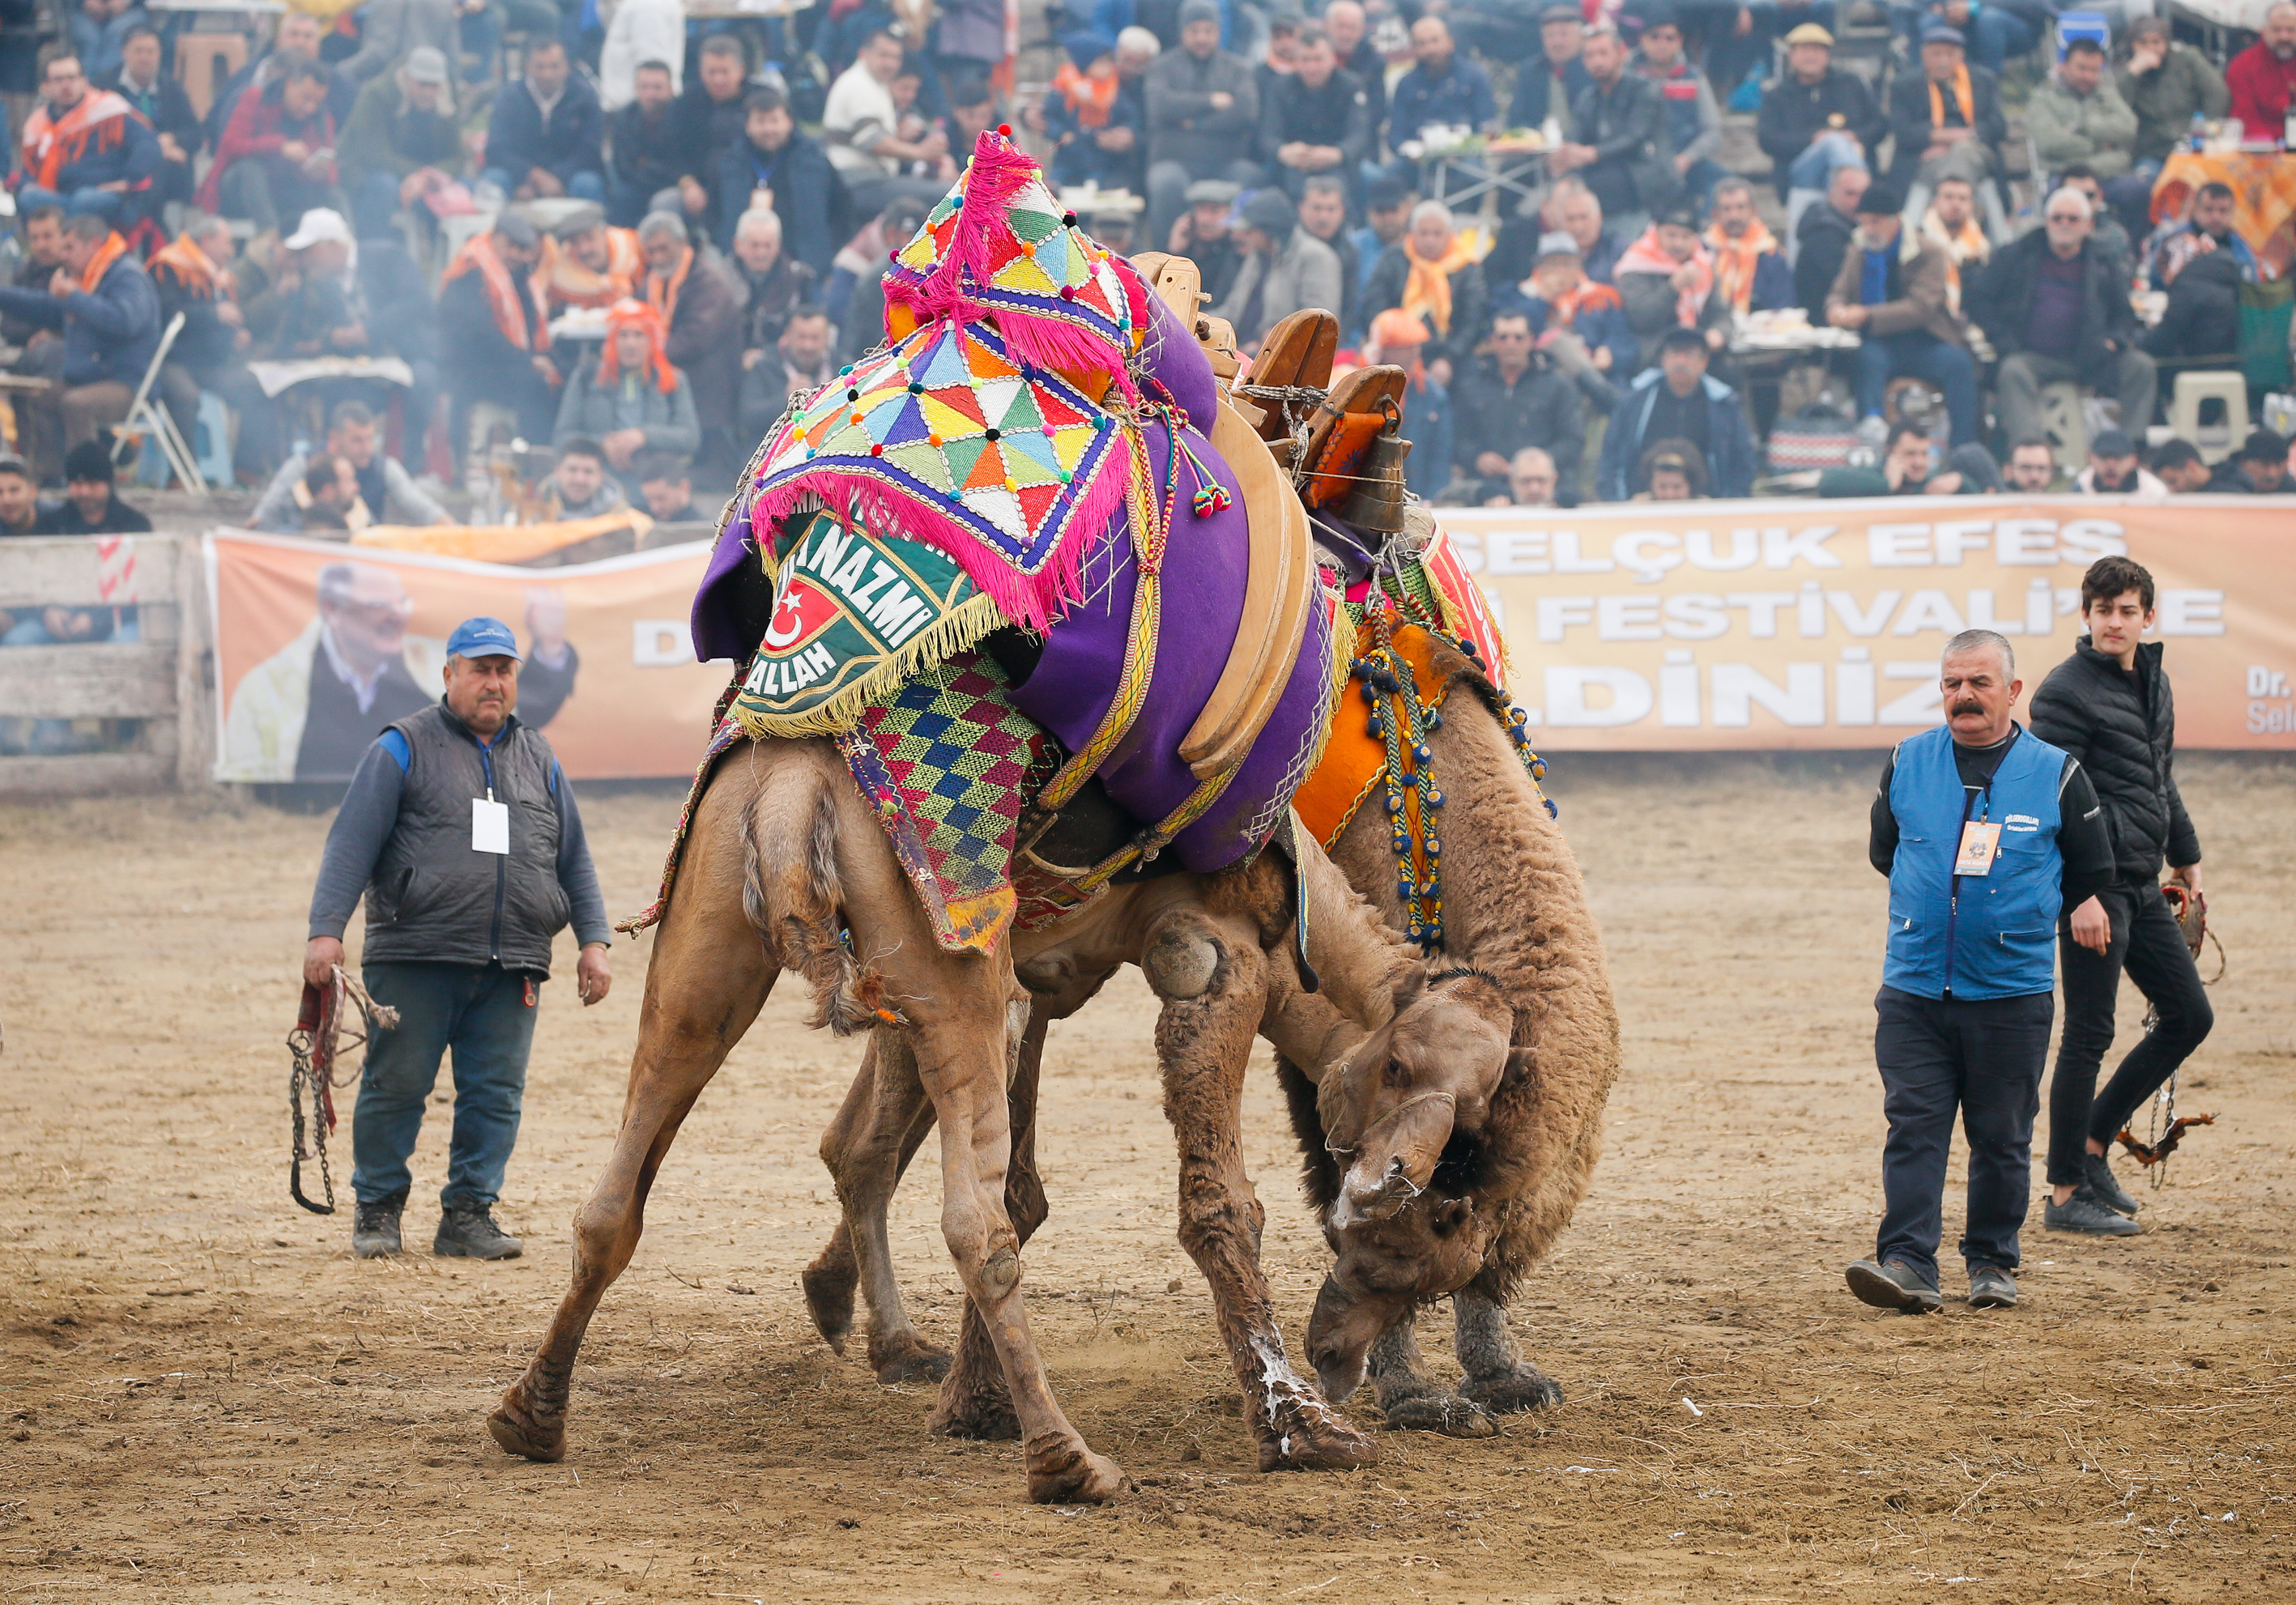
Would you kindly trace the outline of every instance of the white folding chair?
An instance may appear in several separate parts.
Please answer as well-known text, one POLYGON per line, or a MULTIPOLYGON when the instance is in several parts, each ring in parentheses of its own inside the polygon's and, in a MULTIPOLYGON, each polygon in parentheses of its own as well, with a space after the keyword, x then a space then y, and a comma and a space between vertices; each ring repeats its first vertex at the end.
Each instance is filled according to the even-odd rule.
POLYGON ((122 461, 132 443, 139 447, 145 435, 155 438, 173 473, 187 489, 204 497, 211 487, 199 469, 194 455, 163 407, 152 397, 162 368, 185 322, 185 315, 179 311, 168 323, 120 428, 117 430, 111 454, 115 466, 122 461))

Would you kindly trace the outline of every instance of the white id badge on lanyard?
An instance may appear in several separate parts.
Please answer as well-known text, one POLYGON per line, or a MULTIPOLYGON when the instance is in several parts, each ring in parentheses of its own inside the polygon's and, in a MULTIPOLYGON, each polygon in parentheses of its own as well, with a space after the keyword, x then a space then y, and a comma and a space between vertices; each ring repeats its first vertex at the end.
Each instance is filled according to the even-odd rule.
POLYGON ((509 851, 509 812, 507 805, 493 800, 490 789, 487 798, 472 799, 472 849, 476 852, 506 855, 509 851))
POLYGON ((1953 873, 1964 877, 1987 877, 1997 851, 2002 825, 1971 820, 1964 823, 1953 873))

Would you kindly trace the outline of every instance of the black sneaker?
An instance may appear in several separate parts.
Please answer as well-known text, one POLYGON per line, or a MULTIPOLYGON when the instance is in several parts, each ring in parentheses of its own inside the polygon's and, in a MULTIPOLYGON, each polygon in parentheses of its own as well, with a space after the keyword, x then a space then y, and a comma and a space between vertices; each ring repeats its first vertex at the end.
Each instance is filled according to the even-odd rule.
POLYGON ((1869 1260, 1856 1261, 1847 1268, 1846 1280, 1851 1293, 1870 1306, 1912 1314, 1927 1314, 1940 1309, 1943 1300, 1939 1290, 1923 1280, 1918 1272, 1904 1260, 1892 1259, 1879 1265, 1869 1260))
POLYGON ((2013 1279, 2006 1268, 1987 1265, 1972 1267, 1970 1271, 1970 1288, 1967 1302, 1972 1309, 2014 1307, 2019 1298, 2019 1290, 2013 1279))
POLYGON ((2139 1201, 2120 1186, 2113 1174, 2107 1155, 2084 1154, 2085 1190, 2108 1208, 2123 1215, 2133 1216, 2139 1211, 2139 1201))
POLYGON ((2084 1186, 2077 1190, 2070 1200, 2061 1205, 2051 1199, 2045 1206, 2044 1224, 2048 1230, 2102 1236, 2125 1236, 2140 1234, 2142 1228, 2133 1220, 2109 1208, 2084 1186))
POLYGON ((405 1200, 403 1196, 373 1203, 360 1202, 356 1205, 350 1245, 355 1257, 362 1259, 398 1256, 402 1251, 400 1217, 405 1200))
POLYGON ((434 1254, 444 1257, 500 1260, 519 1257, 522 1252, 522 1241, 504 1232, 493 1218, 488 1208, 447 1208, 443 1214, 434 1239, 434 1254))

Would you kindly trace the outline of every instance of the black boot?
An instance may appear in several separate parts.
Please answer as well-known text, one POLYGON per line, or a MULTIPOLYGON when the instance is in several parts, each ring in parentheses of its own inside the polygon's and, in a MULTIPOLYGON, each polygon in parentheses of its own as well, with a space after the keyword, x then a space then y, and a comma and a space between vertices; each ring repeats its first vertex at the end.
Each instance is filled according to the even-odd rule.
POLYGON ((356 1205, 351 1239, 352 1253, 360 1259, 397 1256, 402 1252, 400 1218, 406 1195, 401 1195, 372 1203, 359 1202, 356 1205))
POLYGON ((522 1252, 522 1241, 504 1232, 493 1218, 489 1208, 448 1208, 444 1211, 434 1241, 434 1255, 447 1257, 500 1260, 519 1257, 522 1252))

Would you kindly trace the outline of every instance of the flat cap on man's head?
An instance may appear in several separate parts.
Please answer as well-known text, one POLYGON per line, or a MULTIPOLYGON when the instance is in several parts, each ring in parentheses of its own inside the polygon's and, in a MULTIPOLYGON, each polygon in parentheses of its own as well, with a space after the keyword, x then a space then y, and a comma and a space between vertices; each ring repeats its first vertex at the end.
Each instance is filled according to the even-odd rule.
POLYGON ((2288 454, 2289 444, 2287 438, 2268 429, 2257 429, 2246 438, 2237 454, 2240 461, 2284 461, 2288 454))
POLYGON ((1965 48, 1966 41, 1964 34, 1958 29, 1941 23, 1931 23, 1922 29, 1921 43, 1924 46, 1933 44, 1948 44, 1960 48, 1965 48))
POLYGON ((1190 206, 1219 205, 1224 207, 1233 204, 1242 191, 1242 185, 1233 181, 1216 179, 1197 180, 1189 184, 1184 193, 1185 200, 1190 206))
POLYGON ((1906 195, 1888 180, 1877 180, 1870 184, 1855 204, 1855 211, 1859 216, 1887 217, 1902 213, 1906 205, 1906 195))
POLYGON ((515 635, 504 622, 488 616, 475 616, 460 623, 449 636, 446 649, 448 656, 472 659, 492 656, 502 656, 523 662, 515 635))
POLYGON ((1243 208, 1242 220, 1245 225, 1274 237, 1287 237, 1297 222, 1298 215, 1293 203, 1281 189, 1271 187, 1258 191, 1243 208))
POLYGON ((1538 19, 1540 24, 1566 21, 1584 23, 1584 14, 1577 4, 1561 3, 1548 4, 1540 11, 1538 19))
POLYGON ((1220 9, 1216 0, 1184 0, 1178 10, 1177 24, 1184 29, 1193 22, 1209 20, 1217 22, 1220 20, 1220 9))
POLYGON ((2089 442, 2091 455, 2104 458, 2117 458, 2135 455, 2137 448, 2134 439, 2128 430, 2118 428, 2111 428, 2099 431, 2089 442))
POLYGON ((444 53, 435 46, 422 45, 409 52, 401 69, 409 81, 422 85, 444 86, 448 80, 448 69, 444 53))
POLYGON ((522 250, 538 249, 539 237, 534 225, 524 215, 506 210, 496 215, 492 232, 514 247, 522 250))
POLYGON ((1787 32, 1784 37, 1784 42, 1790 46, 1813 43, 1831 48, 1835 42, 1833 34, 1823 26, 1815 22, 1803 22, 1787 32))
POLYGON ((1576 238, 1566 231, 1556 230, 1542 233, 1538 238, 1535 260, 1541 261, 1560 257, 1580 258, 1583 254, 1576 238))
POLYGON ((1700 330, 1676 325, 1668 329, 1660 338, 1658 348, 1660 354, 1676 351, 1694 352, 1702 356, 1710 356, 1709 344, 1700 330))
POLYGON ((562 242, 573 240, 604 224, 606 220, 603 208, 595 202, 580 202, 552 225, 549 231, 553 237, 562 242))

